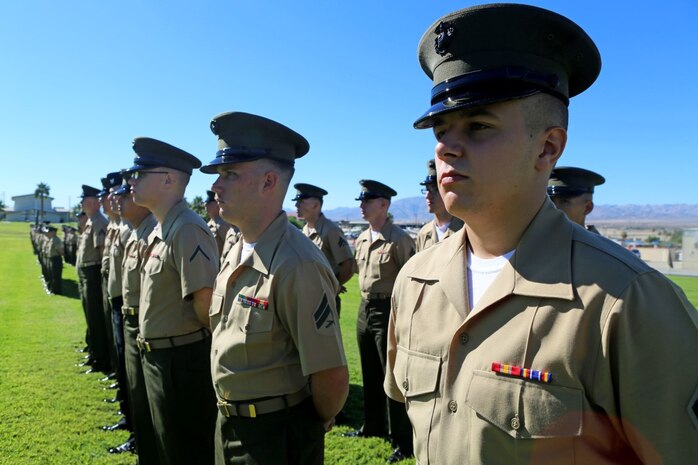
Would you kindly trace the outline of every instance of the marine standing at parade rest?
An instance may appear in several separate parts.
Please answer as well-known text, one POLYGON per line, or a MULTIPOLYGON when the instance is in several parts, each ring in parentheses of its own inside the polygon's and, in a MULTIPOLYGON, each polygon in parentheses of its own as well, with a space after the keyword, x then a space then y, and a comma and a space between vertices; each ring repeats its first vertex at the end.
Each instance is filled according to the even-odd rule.
POLYGON ((48 259, 49 277, 47 284, 49 291, 54 294, 62 294, 63 245, 61 240, 57 235, 57 228, 53 226, 47 226, 47 243, 46 254, 48 259))
POLYGON ((549 177, 567 142, 568 99, 588 89, 600 71, 600 54, 589 36, 571 20, 547 10, 518 3, 471 7, 443 17, 427 29, 419 45, 419 63, 434 83, 431 106, 414 127, 433 129, 439 187, 448 212, 464 220, 464 228, 449 239, 417 254, 401 271, 393 293, 386 392, 396 400, 405 402, 414 429, 415 453, 419 465, 480 464, 688 464, 698 456, 698 313, 676 285, 615 243, 572 224, 545 195, 549 177))
POLYGON ((552 170, 547 189, 548 194, 557 208, 563 211, 572 222, 576 223, 594 233, 601 234, 594 225, 586 225, 586 216, 592 212, 594 207, 593 196, 595 186, 605 183, 604 177, 592 171, 580 168, 570 167, 557 167, 552 170))
MULTIPOLYGON (((107 177, 109 181, 107 200, 110 206, 110 210, 116 218, 116 226, 113 231, 108 251, 109 258, 107 280, 107 291, 109 298, 109 305, 113 334, 114 347, 116 358, 116 364, 115 371, 118 388, 116 397, 120 402, 120 409, 124 414, 123 422, 119 421, 109 428, 116 429, 127 429, 132 431, 132 419, 127 386, 124 352, 124 334, 122 310, 123 303, 122 290, 122 269, 125 245, 132 231, 130 224, 120 215, 120 203, 121 197, 115 193, 122 188, 125 173, 110 173, 107 177)), ((118 449, 119 446, 110 450, 118 449)))
POLYGON ((427 175, 425 180, 419 184, 423 186, 422 192, 425 196, 427 209, 429 213, 434 214, 434 219, 423 226, 418 233, 416 240, 416 248, 417 252, 425 249, 453 235, 463 227, 463 221, 450 214, 446 209, 438 189, 435 161, 436 160, 432 159, 427 161, 427 175))
POLYGON ((247 464, 263 465, 318 464, 324 463, 324 432, 330 429, 348 394, 348 373, 334 299, 339 286, 325 258, 313 243, 289 222, 282 206, 294 169, 295 160, 309 152, 308 142, 296 132, 274 121, 247 113, 223 113, 212 120, 211 129, 218 138, 218 151, 215 159, 201 169, 205 174, 219 174, 213 186, 223 219, 240 227, 241 239, 229 253, 216 280, 210 312, 213 330, 212 371, 220 411, 216 431, 216 465, 247 464))
POLYGON ((86 316, 87 326, 87 342, 89 347, 91 368, 85 373, 110 371, 110 360, 102 293, 101 273, 100 272, 108 222, 100 212, 100 203, 98 198, 99 190, 87 185, 82 185, 81 205, 87 219, 83 230, 80 236, 76 261, 82 305, 86 316))
POLYGON ((357 321, 357 335, 363 379, 364 405, 364 424, 360 429, 344 434, 353 437, 386 436, 386 412, 389 429, 389 433, 394 449, 387 461, 395 462, 412 455, 412 432, 403 404, 387 398, 382 386, 386 371, 387 334, 390 309, 390 298, 398 272, 415 253, 415 244, 412 238, 388 218, 390 199, 397 194, 391 187, 372 180, 360 180, 361 190, 358 198, 362 215, 369 223, 369 228, 361 233, 354 244, 361 298, 357 321))
POLYGON ((136 155, 129 180, 134 201, 152 212, 158 222, 148 240, 148 247, 143 258, 139 310, 139 334, 137 342, 141 350, 144 376, 160 460, 166 464, 213 464, 213 438, 216 411, 210 371, 211 334, 208 313, 213 285, 218 269, 218 252, 216 244, 204 220, 187 206, 184 194, 193 169, 202 165, 194 156, 172 145, 150 138, 136 138, 132 144, 136 155))
POLYGON ((131 232, 124 245, 122 268, 122 295, 123 303, 120 309, 123 316, 124 348, 124 360, 126 376, 126 382, 124 386, 128 392, 131 420, 133 434, 129 441, 109 450, 113 454, 137 450, 139 465, 156 465, 160 464, 151 414, 149 406, 141 359, 140 350, 137 345, 137 339, 139 332, 139 313, 142 263, 148 244, 148 238, 157 223, 156 219, 148 209, 134 203, 129 182, 130 172, 125 172, 123 185, 113 194, 118 197, 118 206, 121 217, 131 225, 131 232))
MULTIPOLYGON (((109 290, 109 281, 112 245, 115 241, 120 229, 120 217, 117 211, 113 207, 109 195, 112 187, 121 185, 122 179, 120 172, 110 172, 101 180, 103 188, 98 195, 102 208, 108 219, 107 232, 105 237, 104 250, 102 257, 101 266, 103 306, 104 317, 112 371, 116 374, 118 367, 118 359, 114 327, 112 313, 112 305, 111 296, 109 290)), ((126 426, 127 418, 122 418, 120 422, 122 426, 126 426)), ((109 388, 118 388, 118 382, 114 382, 109 388)), ((123 398, 123 393, 118 390, 116 395, 120 398, 123 398)))
MULTIPOLYGON (((302 231, 323 253, 331 266, 340 286, 340 294, 344 289, 344 285, 354 274, 356 265, 352 251, 340 227, 326 217, 322 212, 323 196, 327 195, 327 191, 319 187, 303 183, 294 184, 296 194, 292 201, 296 202, 297 217, 306 221, 302 231)), ((341 314, 341 300, 338 293, 336 298, 337 314, 341 314)))
POLYGON ((212 234, 215 239, 218 246, 219 255, 221 257, 226 243, 226 238, 228 231, 232 226, 220 217, 218 205, 215 198, 215 192, 208 190, 205 205, 209 220, 207 223, 212 234))

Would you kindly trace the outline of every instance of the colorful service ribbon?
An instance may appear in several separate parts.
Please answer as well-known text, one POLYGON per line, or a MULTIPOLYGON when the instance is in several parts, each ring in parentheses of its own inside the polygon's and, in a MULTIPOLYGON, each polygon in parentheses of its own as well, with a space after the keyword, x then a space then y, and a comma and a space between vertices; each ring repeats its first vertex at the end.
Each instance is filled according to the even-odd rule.
POLYGON ((492 362, 492 371, 496 373, 504 374, 518 377, 526 379, 536 380, 541 382, 550 383, 552 379, 552 373, 538 370, 533 370, 517 366, 498 363, 500 362, 492 362))
POLYGON ((268 301, 263 300, 252 297, 250 297, 240 294, 236 297, 238 302, 252 307, 261 309, 266 310, 268 309, 268 301))

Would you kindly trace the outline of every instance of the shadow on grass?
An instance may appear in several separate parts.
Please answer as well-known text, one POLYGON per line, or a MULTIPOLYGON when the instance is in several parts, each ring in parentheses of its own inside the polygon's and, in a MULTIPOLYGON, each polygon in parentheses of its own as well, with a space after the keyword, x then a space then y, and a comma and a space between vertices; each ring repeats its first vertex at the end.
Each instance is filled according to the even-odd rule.
POLYGON ((364 418, 363 407, 363 386, 356 384, 350 384, 348 397, 343 410, 345 417, 341 424, 344 425, 349 426, 356 429, 362 426, 364 418))
POLYGON ((62 295, 69 298, 80 299, 78 284, 75 280, 63 278, 62 283, 62 295))

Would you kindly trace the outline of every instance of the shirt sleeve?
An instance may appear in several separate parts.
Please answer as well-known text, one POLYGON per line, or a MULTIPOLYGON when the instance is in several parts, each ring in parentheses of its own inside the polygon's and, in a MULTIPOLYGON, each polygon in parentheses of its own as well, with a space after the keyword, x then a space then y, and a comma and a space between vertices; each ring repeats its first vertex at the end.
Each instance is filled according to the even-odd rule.
POLYGON ((337 228, 332 228, 328 234, 327 239, 329 243, 330 252, 334 262, 332 265, 337 266, 348 259, 352 259, 353 255, 348 243, 341 230, 337 228))
POLYGON ((606 412, 609 419, 621 436, 625 438, 643 463, 683 464, 691 462, 698 454, 698 313, 678 287, 655 271, 638 275, 625 293, 615 300, 604 322, 602 346, 598 356, 595 380, 592 388, 594 397, 606 412))
POLYGON ((400 238, 396 244, 397 248, 395 254, 395 259, 398 265, 398 269, 402 268, 407 261, 416 253, 416 248, 414 240, 407 234, 401 234, 400 238))
POLYGON ((182 296, 187 296, 203 288, 213 288, 218 269, 218 257, 217 246, 210 232, 206 231, 194 224, 186 223, 179 228, 173 242, 173 253, 176 263, 180 270, 182 296))
POLYGON ((335 298, 337 284, 331 270, 324 265, 314 262, 306 262, 297 265, 291 270, 286 270, 280 278, 275 294, 280 304, 277 308, 279 318, 293 340, 299 354, 303 375, 307 376, 323 370, 346 365, 346 361, 337 314, 335 298))

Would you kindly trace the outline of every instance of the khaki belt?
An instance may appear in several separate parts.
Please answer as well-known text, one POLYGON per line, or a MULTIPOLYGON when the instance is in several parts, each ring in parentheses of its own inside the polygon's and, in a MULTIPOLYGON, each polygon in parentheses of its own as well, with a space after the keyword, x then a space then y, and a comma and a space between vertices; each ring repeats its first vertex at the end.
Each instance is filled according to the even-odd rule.
POLYGON ((93 261, 89 262, 85 262, 80 264, 80 268, 84 268, 97 265, 101 265, 101 261, 93 261))
POLYGON ((150 339, 148 340, 144 339, 139 335, 136 340, 136 344, 140 350, 148 352, 155 350, 170 348, 191 344, 205 339, 210 336, 211 332, 206 328, 201 328, 200 330, 190 333, 182 335, 162 338, 150 339))
POLYGON ((276 397, 251 401, 238 401, 218 400, 217 405, 220 412, 226 417, 236 416, 254 418, 260 415, 271 413, 295 406, 299 404, 310 396, 309 388, 307 385, 302 389, 295 393, 276 397))
POLYGON ((391 294, 377 293, 362 293, 362 297, 366 300, 387 300, 391 299, 391 294))
POLYGON ((122 306, 121 313, 122 311, 122 315, 128 316, 132 316, 137 315, 139 311, 137 306, 135 307, 126 306, 122 306))

